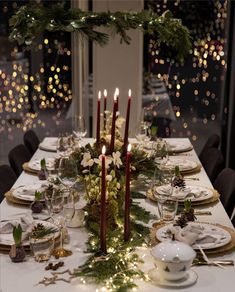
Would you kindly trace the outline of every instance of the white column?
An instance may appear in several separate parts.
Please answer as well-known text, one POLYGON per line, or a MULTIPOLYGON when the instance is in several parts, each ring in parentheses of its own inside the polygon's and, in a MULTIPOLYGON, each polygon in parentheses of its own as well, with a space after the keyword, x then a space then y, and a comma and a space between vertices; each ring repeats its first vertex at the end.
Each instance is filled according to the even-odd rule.
MULTIPOLYGON (((139 30, 131 30, 127 32, 131 39, 131 43, 128 45, 124 43, 120 44, 120 37, 116 34, 114 38, 111 35, 108 45, 101 47, 98 45, 93 44, 93 72, 94 78, 93 121, 93 136, 95 132, 97 97, 98 90, 108 89, 108 109, 112 110, 113 95, 116 87, 118 87, 120 91, 119 102, 119 111, 125 118, 128 95, 128 89, 132 89, 132 99, 130 123, 130 136, 134 136, 134 130, 140 115, 142 100, 142 84, 143 62, 143 33, 139 30)), ((129 10, 138 11, 143 9, 143 0, 128 0, 124 1, 112 0, 104 0, 102 1, 93 1, 93 10, 98 12, 101 11, 131 11, 129 10)), ((110 33, 107 29, 103 31, 110 33)))
MULTIPOLYGON (((86 122, 88 126, 88 114, 86 114, 88 102, 88 96, 84 95, 88 93, 84 90, 85 86, 85 82, 87 82, 88 78, 88 44, 87 40, 81 37, 78 32, 73 32, 72 35, 72 92, 73 96, 72 107, 72 116, 77 115, 83 115, 87 118, 86 122)), ((71 0, 71 4, 73 8, 79 8, 85 11, 88 9, 88 0, 71 0)))

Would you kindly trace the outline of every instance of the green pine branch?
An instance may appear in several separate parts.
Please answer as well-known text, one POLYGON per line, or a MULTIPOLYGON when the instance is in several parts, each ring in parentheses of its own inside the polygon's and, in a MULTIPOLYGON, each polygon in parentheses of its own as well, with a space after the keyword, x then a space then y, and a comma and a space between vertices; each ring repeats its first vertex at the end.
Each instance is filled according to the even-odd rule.
POLYGON ((150 35, 157 40, 159 44, 164 43, 171 50, 175 53, 177 61, 182 62, 184 58, 188 53, 191 47, 191 41, 188 29, 182 25, 180 20, 173 18, 171 12, 167 11, 160 16, 152 11, 144 10, 140 12, 123 12, 119 11, 111 13, 110 11, 106 12, 93 12, 83 11, 79 9, 66 9, 60 4, 53 5, 46 7, 36 3, 23 6, 10 18, 9 23, 11 30, 9 40, 16 41, 21 44, 31 45, 35 38, 40 35, 46 30, 51 32, 58 31, 72 32, 76 31, 90 40, 96 42, 102 46, 108 43, 109 38, 108 34, 96 30, 100 27, 105 27, 115 34, 119 35, 121 42, 128 44, 132 41, 127 32, 132 29, 139 29, 145 33, 150 35))

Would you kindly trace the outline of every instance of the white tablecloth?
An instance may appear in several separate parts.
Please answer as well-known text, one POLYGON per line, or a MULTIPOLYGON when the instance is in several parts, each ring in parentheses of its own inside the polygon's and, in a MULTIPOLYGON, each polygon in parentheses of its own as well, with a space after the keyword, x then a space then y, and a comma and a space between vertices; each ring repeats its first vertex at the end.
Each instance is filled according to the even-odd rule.
MULTIPOLYGON (((79 278, 74 279, 71 284, 60 282, 54 285, 46 286, 36 284, 45 276, 50 276, 50 271, 44 271, 46 263, 37 263, 31 256, 27 256, 25 262, 21 263, 12 263, 8 255, 4 254, 0 254, 0 292, 39 292, 43 291, 56 292, 64 292, 97 291, 98 287, 94 285, 83 284, 79 278)), ((206 292, 230 292, 234 291, 234 287, 235 267, 227 267, 223 269, 216 267, 206 267, 195 267, 191 268, 198 274, 198 282, 193 286, 181 290, 188 292, 208 291, 206 292)), ((71 241, 68 247, 73 250, 73 255, 69 257, 62 259, 65 263, 65 267, 72 269, 77 267, 85 261, 88 255, 83 253, 81 250, 85 250, 85 243, 87 238, 87 234, 85 228, 69 229, 71 241)), ((208 206, 203 208, 212 212, 212 216, 200 216, 199 220, 204 222, 219 223, 231 227, 233 227, 221 203, 217 202, 214 206, 208 206)), ((10 216, 10 215, 25 212, 31 212, 28 208, 11 205, 4 200, 0 206, 0 212, 1 220, 10 216)), ((171 289, 161 288, 149 283, 137 281, 138 287, 138 291, 150 291, 172 291, 171 289)), ((154 267, 152 258, 149 253, 149 249, 140 249, 139 252, 145 261, 143 267, 146 272, 150 269, 154 267)), ((30 175, 23 172, 14 185, 16 187, 22 184, 37 182, 38 180, 37 176, 30 175)), ((192 184, 203 185, 211 188, 212 186, 203 168, 200 173, 191 176, 199 178, 199 181, 192 181, 192 184)), ((33 159, 46 157, 52 157, 56 154, 39 150, 34 155, 33 159)), ((144 207, 148 210, 155 212, 157 206, 146 200, 140 199, 144 207)), ((187 158, 198 161, 195 151, 193 150, 182 155, 187 155, 187 158)), ((235 252, 219 257, 221 259, 231 259, 235 261, 235 252)))

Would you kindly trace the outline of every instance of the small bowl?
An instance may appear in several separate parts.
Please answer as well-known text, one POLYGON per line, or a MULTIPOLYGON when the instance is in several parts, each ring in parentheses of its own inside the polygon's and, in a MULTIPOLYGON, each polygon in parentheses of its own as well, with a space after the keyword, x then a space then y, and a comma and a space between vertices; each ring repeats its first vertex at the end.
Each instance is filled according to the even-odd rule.
POLYGON ((155 260, 155 264, 159 273, 160 277, 166 280, 173 281, 179 280, 185 277, 187 272, 190 268, 193 260, 196 256, 196 252, 192 248, 192 247, 184 243, 174 240, 170 240, 172 241, 163 242, 155 246, 151 251, 151 253, 155 260))

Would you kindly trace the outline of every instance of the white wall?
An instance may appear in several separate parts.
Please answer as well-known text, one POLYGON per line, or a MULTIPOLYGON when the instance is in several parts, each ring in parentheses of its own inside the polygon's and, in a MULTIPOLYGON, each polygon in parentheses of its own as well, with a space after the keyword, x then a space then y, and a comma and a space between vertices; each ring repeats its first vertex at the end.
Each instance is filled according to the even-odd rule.
MULTIPOLYGON (((113 95, 115 88, 118 87, 120 91, 119 102, 119 110, 122 116, 126 116, 126 109, 129 87, 132 91, 132 102, 130 124, 130 136, 134 136, 134 130, 140 114, 142 99, 142 81, 143 59, 143 33, 139 30, 130 30, 128 33, 132 40, 130 46, 124 43, 120 44, 120 36, 111 37, 107 46, 101 47, 98 45, 93 44, 93 63, 94 85, 93 114, 93 135, 94 137, 95 131, 97 96, 98 90, 108 89, 108 110, 112 110, 113 95)), ((143 0, 128 0, 124 1, 112 0, 97 0, 93 2, 93 10, 98 12, 101 11, 130 11, 128 10, 138 11, 143 9, 143 0)))

